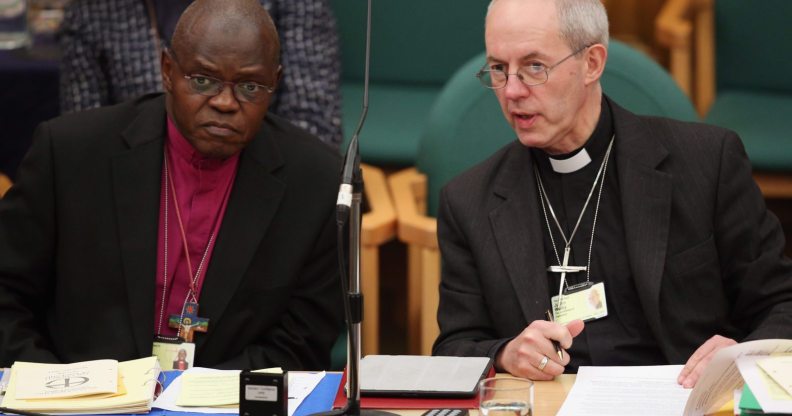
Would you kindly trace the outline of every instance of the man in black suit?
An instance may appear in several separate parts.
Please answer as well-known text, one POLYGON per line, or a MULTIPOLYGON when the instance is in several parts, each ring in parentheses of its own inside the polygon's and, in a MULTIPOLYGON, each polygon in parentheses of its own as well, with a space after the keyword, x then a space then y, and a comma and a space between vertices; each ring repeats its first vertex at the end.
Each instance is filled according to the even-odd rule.
POLYGON ((176 27, 171 50, 162 53, 163 94, 148 95, 119 105, 64 116, 40 125, 16 185, 0 203, 0 365, 9 366, 13 361, 68 362, 102 358, 129 359, 151 355, 154 342, 187 341, 194 333, 195 357, 188 357, 193 365, 226 368, 255 368, 279 366, 289 369, 321 369, 329 365, 329 351, 341 328, 341 297, 337 275, 334 209, 340 159, 316 138, 266 111, 280 75, 278 36, 268 14, 257 0, 197 0, 186 10, 176 27))
POLYGON ((448 184, 441 194, 438 233, 443 266, 438 317, 441 333, 434 346, 434 354, 491 356, 499 370, 538 380, 548 380, 563 372, 573 372, 581 365, 627 365, 686 364, 677 382, 691 388, 716 351, 735 342, 761 338, 792 338, 792 263, 783 255, 784 237, 777 219, 767 211, 739 138, 732 132, 709 126, 634 115, 603 95, 599 80, 607 60, 608 22, 600 0, 492 0, 486 22, 487 62, 478 75, 485 87, 492 88, 518 139, 448 184), (556 323, 544 321, 545 310, 555 311, 556 323), (550 341, 558 341, 566 351, 559 357, 550 341))

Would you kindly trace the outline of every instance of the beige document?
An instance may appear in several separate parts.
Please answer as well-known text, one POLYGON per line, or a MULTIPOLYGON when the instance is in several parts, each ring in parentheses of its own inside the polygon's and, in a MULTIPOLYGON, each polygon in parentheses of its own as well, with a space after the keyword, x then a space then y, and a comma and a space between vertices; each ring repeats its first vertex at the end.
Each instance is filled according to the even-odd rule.
POLYGON ((787 394, 792 395, 792 356, 777 356, 757 361, 757 365, 779 385, 785 390, 787 394))
POLYGON ((2 402, 3 407, 42 413, 57 414, 98 414, 141 413, 150 411, 160 370, 158 361, 156 357, 148 357, 139 359, 118 363, 118 374, 122 383, 122 391, 112 396, 102 395, 52 399, 21 399, 17 397, 17 390, 19 383, 18 374, 13 369, 7 392, 2 402))
POLYGON ((69 364, 45 364, 22 362, 16 362, 11 369, 17 374, 16 399, 50 399, 67 398, 103 394, 115 394, 118 390, 118 362, 114 360, 96 360, 69 364))

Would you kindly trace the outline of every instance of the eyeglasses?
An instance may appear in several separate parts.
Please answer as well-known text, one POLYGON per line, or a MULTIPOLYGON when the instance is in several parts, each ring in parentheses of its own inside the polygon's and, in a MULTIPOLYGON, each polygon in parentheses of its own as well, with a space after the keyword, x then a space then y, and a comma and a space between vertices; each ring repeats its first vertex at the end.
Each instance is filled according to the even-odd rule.
MULTIPOLYGON (((242 102, 258 103, 264 100, 275 91, 276 88, 250 81, 236 82, 225 81, 209 76, 198 74, 185 75, 182 76, 188 81, 188 85, 191 91, 204 96, 212 97, 218 95, 223 91, 226 85, 230 86, 236 99, 242 102)), ((181 67, 172 52, 167 53, 176 64, 181 71, 181 67)))
POLYGON ((575 51, 549 67, 539 62, 533 62, 526 66, 518 68, 517 72, 513 73, 504 72, 502 64, 495 65, 491 68, 487 68, 487 63, 476 75, 483 86, 492 89, 499 89, 504 88, 507 84, 509 76, 515 75, 525 86, 534 86, 543 84, 547 82, 550 71, 558 66, 570 58, 580 53, 592 45, 587 45, 575 51))

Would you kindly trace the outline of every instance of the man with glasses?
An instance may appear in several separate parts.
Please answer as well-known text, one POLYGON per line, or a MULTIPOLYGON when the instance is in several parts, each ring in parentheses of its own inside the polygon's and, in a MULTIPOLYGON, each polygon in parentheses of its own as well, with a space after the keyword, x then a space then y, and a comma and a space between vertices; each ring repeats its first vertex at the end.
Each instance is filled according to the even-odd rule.
POLYGON ((162 79, 165 93, 148 95, 118 105, 66 115, 40 125, 33 146, 21 168, 18 183, 0 203, 0 364, 8 366, 15 361, 68 362, 105 358, 125 360, 157 353, 165 363, 182 356, 190 365, 240 369, 278 366, 288 369, 320 369, 329 366, 329 351, 341 328, 341 296, 336 264, 335 199, 340 159, 333 151, 309 134, 267 111, 280 77, 279 40, 270 16, 257 0, 198 0, 190 5, 177 23, 170 50, 162 52, 162 79))
POLYGON ((714 127, 632 114, 604 95, 599 81, 607 60, 608 18, 600 0, 492 0, 485 23, 486 63, 477 75, 484 87, 491 88, 518 139, 451 182, 441 193, 438 220, 438 235, 443 265, 438 316, 441 333, 434 346, 434 355, 492 356, 499 370, 542 381, 585 365, 637 365, 686 364, 677 381, 686 387, 692 387, 716 351, 739 341, 763 338, 792 338, 792 263, 783 254, 785 239, 777 219, 767 211, 739 138, 732 132, 714 127))

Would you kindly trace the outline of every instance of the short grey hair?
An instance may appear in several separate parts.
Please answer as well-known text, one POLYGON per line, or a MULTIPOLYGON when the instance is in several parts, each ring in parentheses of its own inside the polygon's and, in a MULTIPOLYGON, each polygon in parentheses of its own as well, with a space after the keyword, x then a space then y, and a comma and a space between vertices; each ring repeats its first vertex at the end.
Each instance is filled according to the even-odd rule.
MULTIPOLYGON (((560 35, 571 50, 579 50, 587 46, 598 43, 602 44, 607 48, 609 40, 609 24, 607 14, 604 6, 600 0, 547 0, 555 3, 558 16, 560 35)), ((490 0, 489 9, 494 3, 499 0, 490 0)))

